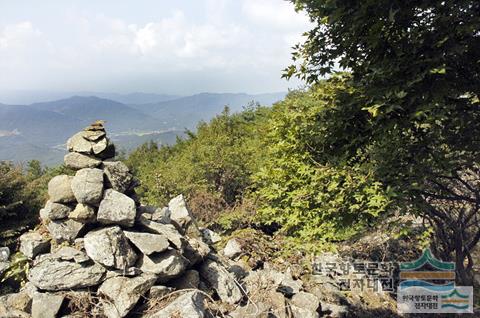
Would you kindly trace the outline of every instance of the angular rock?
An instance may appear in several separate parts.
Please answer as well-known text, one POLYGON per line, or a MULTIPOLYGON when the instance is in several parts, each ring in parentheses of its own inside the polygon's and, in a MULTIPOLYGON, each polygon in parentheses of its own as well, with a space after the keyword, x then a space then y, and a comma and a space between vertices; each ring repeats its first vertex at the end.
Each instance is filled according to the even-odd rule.
POLYGON ((174 289, 170 287, 159 285, 157 286, 153 286, 150 288, 149 295, 149 299, 154 298, 161 298, 170 293, 174 291, 174 289))
POLYGON ((50 248, 50 241, 42 236, 37 232, 29 232, 20 236, 20 246, 19 250, 26 256, 31 259, 35 258, 39 254, 48 252, 50 248))
POLYGON ((136 211, 135 202, 130 198, 124 194, 117 191, 111 189, 107 189, 104 194, 104 198, 100 203, 99 209, 97 215, 97 221, 104 224, 117 224, 125 226, 130 227, 134 225, 136 215, 136 211))
POLYGON ((295 318, 315 318, 319 317, 318 308, 319 310, 320 303, 319 299, 314 295, 310 293, 304 292, 299 292, 292 297, 291 302, 291 306, 292 312, 295 318))
POLYGON ((198 288, 200 281, 200 277, 198 271, 194 270, 187 270, 180 276, 168 282, 168 285, 173 287, 177 290, 186 289, 198 289, 198 288))
POLYGON ((302 281, 300 280, 293 280, 290 268, 288 268, 282 276, 277 288, 277 290, 287 296, 291 296, 295 294, 299 293, 303 285, 302 281))
MULTIPOLYGON (((114 157, 115 155, 115 147, 113 143, 108 142, 107 145, 107 147, 102 152, 98 153, 96 153, 96 156, 102 159, 109 159, 114 157)), ((98 152, 98 149, 97 150, 98 152)))
POLYGON ((115 190, 119 192, 124 193, 128 190, 131 183, 133 179, 133 175, 130 173, 129 169, 123 162, 119 161, 114 161, 110 162, 104 162, 104 171, 108 182, 111 187, 115 190))
POLYGON ((165 251, 170 245, 168 240, 166 236, 158 234, 145 233, 137 232, 124 231, 125 236, 129 239, 130 242, 134 245, 143 253, 147 255, 151 254, 165 251))
POLYGON ((92 150, 95 155, 97 155, 101 153, 106 150, 107 146, 109 145, 109 141, 107 137, 105 137, 100 139, 99 139, 93 143, 92 144, 92 150))
POLYGON ((172 222, 178 229, 192 237, 201 237, 201 234, 190 212, 187 208, 187 205, 183 196, 184 195, 178 195, 169 202, 168 207, 170 211, 170 217, 172 222))
POLYGON ((158 254, 154 254, 149 256, 145 255, 142 255, 137 265, 140 269, 144 272, 152 273, 157 275, 159 282, 164 282, 176 277, 183 273, 186 269, 188 264, 188 260, 181 255, 177 250, 169 250, 158 254))
POLYGON ((83 133, 83 138, 89 141, 94 142, 106 136, 106 134, 105 130, 84 130, 83 133))
POLYGON ((104 267, 98 264, 80 264, 75 262, 58 260, 53 258, 45 257, 36 264, 33 267, 29 272, 28 277, 29 281, 33 283, 38 288, 43 290, 52 291, 75 289, 99 285, 102 281, 106 271, 104 267))
POLYGON ((26 291, 22 291, 18 293, 8 294, 0 297, 0 317, 24 317, 20 315, 18 316, 12 315, 17 311, 20 313, 26 313, 31 311, 32 303, 32 297, 26 291), (6 313, 13 314, 10 316, 6 316, 6 313), (2 307, 4 307, 3 310, 5 313, 2 312, 2 307))
POLYGON ((45 207, 45 214, 47 219, 54 220, 63 219, 67 217, 72 210, 73 209, 69 206, 64 204, 59 203, 55 203, 49 200, 46 204, 45 207))
POLYGON ((170 216, 170 211, 167 206, 163 208, 159 208, 152 206, 142 206, 142 205, 138 207, 137 213, 137 217, 140 217, 142 214, 145 219, 160 223, 166 224, 170 224, 171 221, 170 216))
POLYGON ((6 262, 0 261, 0 277, 4 272, 8 271, 7 270, 10 266, 10 262, 6 262))
POLYGON ((237 307, 234 311, 230 312, 229 317, 234 318, 247 318, 245 317, 254 318, 269 318, 273 317, 277 318, 277 316, 273 316, 269 313, 271 313, 271 306, 263 302, 256 302, 255 304, 251 303, 241 307, 237 307))
POLYGON ((93 221, 96 219, 95 210, 92 206, 80 203, 78 203, 73 211, 69 214, 68 218, 81 222, 88 222, 93 221))
POLYGON ((204 240, 207 244, 214 244, 220 242, 222 238, 221 237, 220 235, 213 231, 207 228, 201 230, 202 236, 204 240))
POLYGON ((106 296, 109 300, 108 302, 104 302, 104 313, 110 318, 125 317, 136 304, 141 297, 146 294, 148 290, 152 287, 156 280, 155 275, 144 274, 144 275, 132 278, 126 277, 116 277, 108 279, 102 284, 98 290, 98 293, 106 296))
POLYGON ((90 154, 92 153, 92 146, 93 146, 92 142, 91 142, 84 138, 86 132, 82 131, 77 133, 69 139, 68 138, 67 145, 67 150, 71 152, 77 152, 81 153, 90 154))
POLYGON ((85 168, 95 168, 99 166, 100 165, 102 161, 94 157, 80 153, 74 152, 70 152, 64 156, 64 162, 65 166, 72 169, 77 170, 85 168))
POLYGON ((73 176, 63 175, 53 177, 48 184, 48 192, 50 199, 50 201, 58 203, 69 203, 75 201, 75 197, 71 187, 71 183, 73 179, 73 176))
POLYGON ((33 296, 32 309, 32 318, 55 318, 59 312, 65 296, 58 294, 38 293, 33 296))
POLYGON ((193 238, 189 238, 187 243, 183 251, 183 255, 189 260, 190 264, 190 266, 193 266, 202 261, 210 252, 210 248, 207 244, 202 241, 198 239, 193 238))
POLYGON ((10 249, 7 247, 0 247, 0 262, 5 262, 9 260, 10 254, 10 249))
POLYGON ((230 304, 234 304, 239 302, 242 298, 242 294, 240 289, 235 281, 233 274, 229 272, 219 264, 211 260, 206 260, 200 268, 200 273, 201 277, 207 281, 211 286, 215 290, 222 301, 230 304))
POLYGON ((73 242, 74 239, 77 238, 82 229, 84 228, 85 224, 71 219, 66 219, 64 220, 52 220, 47 224, 47 228, 51 235, 54 240, 58 243, 65 242, 65 241, 69 242, 73 242))
POLYGON ((202 318, 206 317, 206 314, 203 301, 203 295, 198 291, 191 291, 179 297, 171 303, 168 306, 153 314, 145 316, 148 318, 164 318, 168 317, 191 318, 202 318))
POLYGON ((59 249, 51 253, 44 256, 44 258, 48 258, 57 260, 66 261, 72 261, 81 264, 81 263, 85 263, 90 261, 90 258, 83 252, 75 248, 67 246, 64 246, 59 249))
POLYGON ((85 235, 84 240, 85 249, 88 256, 97 262, 105 266, 122 270, 134 265, 137 258, 136 254, 128 242, 126 237, 120 227, 115 226, 92 231, 85 235))
POLYGON ((234 238, 231 238, 227 243, 223 251, 224 255, 229 258, 232 259, 236 258, 242 254, 243 250, 241 243, 238 239, 234 238))
POLYGON ((138 220, 140 224, 152 232, 166 236, 169 241, 178 249, 182 251, 186 247, 187 243, 186 239, 181 235, 173 225, 169 224, 165 224, 151 221, 143 214, 139 216, 138 220))
POLYGON ((99 203, 102 198, 103 194, 103 171, 99 169, 95 168, 85 168, 78 171, 72 181, 71 186, 73 192, 78 203, 94 205, 99 203))

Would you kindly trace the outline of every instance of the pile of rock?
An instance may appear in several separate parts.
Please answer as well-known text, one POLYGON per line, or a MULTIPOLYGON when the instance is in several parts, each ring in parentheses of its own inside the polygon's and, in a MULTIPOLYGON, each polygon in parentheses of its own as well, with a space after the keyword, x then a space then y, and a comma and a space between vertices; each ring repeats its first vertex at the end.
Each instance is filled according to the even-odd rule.
MULTIPOLYGON (((204 231, 206 238, 198 228, 181 195, 171 200, 167 207, 159 208, 141 205, 135 194, 135 188, 138 184, 124 163, 112 160, 116 149, 107 137, 102 122, 97 122, 69 139, 67 145, 69 153, 65 157, 65 165, 77 171, 74 176, 60 175, 53 178, 48 185, 49 200, 39 214, 43 225, 36 231, 24 234, 20 240, 20 251, 32 260, 26 286, 18 293, 0 297, 0 317, 82 317, 89 316, 124 317, 134 315, 144 317, 206 317, 208 312, 204 305, 205 297, 227 305, 222 314, 240 317, 252 310, 245 292, 256 287, 252 284, 257 281, 258 273, 238 273, 234 266, 235 262, 221 255, 217 255, 209 245, 220 239, 212 232, 204 231), (246 276, 250 276, 250 284, 246 278, 243 288, 240 282, 246 276)), ((291 297, 295 317, 317 317, 319 304, 314 295, 301 295, 301 284, 277 272, 275 279, 279 289, 277 299, 281 298, 284 306, 291 297), (313 303, 303 304, 313 299, 313 303)), ((232 258, 238 256, 239 252, 225 253, 232 258)), ((228 249, 239 249, 231 243, 228 249)), ((257 312, 263 317, 264 312, 257 312)))

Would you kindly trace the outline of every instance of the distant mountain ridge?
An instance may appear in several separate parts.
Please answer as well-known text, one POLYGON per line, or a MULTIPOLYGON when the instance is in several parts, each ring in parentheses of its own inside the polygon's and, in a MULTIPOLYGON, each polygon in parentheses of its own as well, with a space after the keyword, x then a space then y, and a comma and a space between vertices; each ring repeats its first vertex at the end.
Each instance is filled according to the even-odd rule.
MULTIPOLYGON (((260 94, 261 95, 202 93, 184 97, 175 97, 171 95, 162 95, 166 100, 140 104, 128 104, 96 96, 74 96, 54 101, 33 103, 29 105, 12 105, 0 104, 0 160, 10 160, 18 162, 34 159, 40 160, 46 164, 56 164, 61 162, 65 151, 63 144, 67 138, 93 121, 99 119, 106 120, 106 126, 109 131, 114 142, 120 149, 131 150, 142 143, 151 140, 161 143, 168 144, 174 143, 177 136, 181 136, 186 128, 191 130, 195 129, 198 122, 202 120, 207 121, 222 111, 227 104, 233 112, 240 111, 252 101, 268 106, 284 98, 285 93, 260 94)), ((137 95, 143 93, 134 93, 121 96, 129 96, 126 100, 137 101, 148 97, 137 95)), ((149 96, 150 100, 156 96, 149 96)))

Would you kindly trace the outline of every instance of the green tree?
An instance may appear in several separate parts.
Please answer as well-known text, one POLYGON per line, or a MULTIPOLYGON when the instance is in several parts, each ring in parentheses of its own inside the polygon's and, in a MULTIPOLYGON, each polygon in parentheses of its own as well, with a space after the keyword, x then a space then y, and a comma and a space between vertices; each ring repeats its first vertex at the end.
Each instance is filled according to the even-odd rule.
MULTIPOLYGON (((293 57, 296 63, 286 69, 285 77, 297 76, 315 84, 320 77, 334 73, 337 67, 352 72, 348 85, 357 92, 349 103, 338 103, 339 107, 358 115, 358 129, 350 130, 344 124, 351 116, 330 117, 334 124, 327 133, 335 133, 335 141, 325 148, 326 154, 340 151, 350 160, 361 162, 375 173, 375 178, 383 184, 391 186, 397 194, 398 203, 425 216, 436 230, 434 248, 446 259, 455 259, 459 283, 472 284, 471 269, 473 265, 471 250, 480 240, 478 180, 480 176, 478 167, 480 143, 480 100, 480 2, 472 0, 450 1, 365 1, 295 0, 298 10, 305 10, 316 25, 306 35, 306 41, 296 46, 293 57)), ((334 115, 343 115, 341 110, 334 115)))

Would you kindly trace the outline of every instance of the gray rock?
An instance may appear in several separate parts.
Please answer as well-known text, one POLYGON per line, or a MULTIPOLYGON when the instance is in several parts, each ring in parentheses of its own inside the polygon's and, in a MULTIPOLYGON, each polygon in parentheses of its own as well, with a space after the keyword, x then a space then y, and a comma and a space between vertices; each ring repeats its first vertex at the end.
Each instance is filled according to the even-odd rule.
POLYGON ((181 255, 177 250, 169 250, 158 254, 154 254, 149 256, 145 255, 142 255, 137 265, 143 272, 146 272, 156 274, 160 282, 164 282, 176 277, 183 273, 186 269, 188 264, 188 260, 181 255))
POLYGON ((168 285, 173 287, 177 290, 186 289, 198 289, 198 288, 200 281, 200 277, 198 271, 194 270, 187 270, 180 276, 168 282, 168 285))
POLYGON ((98 290, 98 293, 107 297, 109 301, 103 303, 104 311, 107 317, 112 318, 125 317, 136 304, 140 298, 146 294, 148 290, 152 287, 157 278, 153 275, 144 274, 144 275, 132 278, 126 277, 116 277, 108 279, 102 284, 98 290))
POLYGON ((109 159, 114 157, 115 155, 115 147, 113 143, 110 142, 109 141, 105 150, 101 152, 96 154, 96 156, 102 159, 109 159))
POLYGON ((189 260, 191 266, 193 266, 200 262, 204 260, 204 259, 210 252, 210 248, 207 244, 202 241, 198 239, 193 238, 189 238, 187 243, 183 251, 183 255, 189 260))
POLYGON ((159 285, 157 286, 153 286, 150 288, 149 295, 149 299, 156 298, 161 298, 168 294, 169 294, 174 291, 174 289, 170 287, 159 285))
POLYGON ((322 302, 321 307, 322 305, 322 315, 326 315, 328 317, 336 317, 340 318, 344 317, 348 317, 349 312, 349 308, 348 307, 344 305, 340 305, 322 302))
POLYGON ((131 183, 132 183, 133 177, 128 168, 123 162, 117 161, 113 161, 111 162, 104 162, 104 171, 108 182, 111 187, 115 190, 119 192, 124 193, 128 190, 131 183))
POLYGON ((181 235, 173 225, 169 224, 165 224, 151 221, 143 214, 139 216, 138 221, 140 224, 152 232, 166 236, 169 241, 178 249, 182 251, 186 247, 187 243, 186 239, 181 235))
POLYGON ((55 318, 59 312, 62 304, 64 300, 65 296, 58 294, 41 293, 37 293, 33 296, 32 309, 32 318, 55 318))
POLYGON ((73 192, 75 196, 77 202, 85 204, 95 205, 99 203, 102 198, 103 194, 103 171, 99 169, 95 168, 85 168, 78 171, 72 181, 71 186, 73 192))
POLYGON ((144 219, 160 223, 166 224, 170 224, 171 220, 170 219, 170 211, 167 206, 163 208, 159 208, 152 206, 146 206, 140 205, 137 210, 137 216, 139 219, 141 215, 144 219))
POLYGON ((243 251, 243 249, 241 243, 238 239, 235 238, 231 238, 227 243, 223 251, 224 255, 229 258, 233 259, 241 255, 243 251))
POLYGON ((315 318, 319 317, 318 308, 319 310, 320 303, 319 299, 314 295, 310 293, 304 292, 299 292, 292 297, 291 302, 291 306, 292 312, 295 318, 315 318))
POLYGON ((204 240, 207 244, 214 244, 220 242, 222 238, 221 237, 220 235, 213 231, 207 228, 201 230, 202 236, 204 240))
POLYGON ((69 203, 75 201, 75 197, 71 187, 71 183, 73 179, 73 176, 63 175, 53 177, 48 184, 48 192, 50 199, 50 201, 60 203, 69 203))
POLYGON ((10 263, 8 261, 4 262, 5 261, 0 261, 0 276, 10 267, 10 263))
POLYGON ((66 218, 72 210, 73 209, 69 206, 64 204, 59 203, 55 203, 49 200, 46 204, 44 210, 45 208, 44 214, 45 212, 46 219, 53 220, 57 220, 66 218))
POLYGON ((84 240, 85 249, 88 256, 97 262, 107 267, 119 269, 125 269, 134 265, 137 258, 136 254, 129 244, 127 239, 120 227, 116 226, 95 230, 90 232, 85 235, 84 240))
POLYGON ((0 262, 5 262, 9 260, 10 254, 10 249, 7 247, 0 247, 0 262))
POLYGON ((100 203, 99 209, 97 215, 97 221, 104 224, 117 224, 125 226, 130 227, 134 225, 136 215, 136 211, 135 202, 130 198, 124 194, 108 188, 105 192, 103 200, 100 203))
POLYGON ((56 260, 67 261, 72 261, 81 264, 81 263, 85 263, 90 261, 90 258, 83 252, 75 248, 67 246, 63 246, 57 250, 52 252, 52 253, 42 256, 42 260, 48 258, 56 260))
POLYGON ((26 291, 20 291, 22 292, 9 294, 0 297, 0 317, 25 317, 21 314, 17 316, 17 312, 20 313, 26 313, 31 311, 32 303, 32 297, 26 291), (11 314, 8 316, 5 314, 11 314))
POLYGON ((175 300, 166 307, 155 313, 147 316, 147 318, 164 318, 168 317, 189 318, 202 318, 206 317, 206 314, 203 301, 203 295, 198 291, 192 291, 182 295, 175 300))
POLYGON ((87 155, 75 152, 71 152, 64 156, 64 160, 65 166, 72 169, 77 170, 85 168, 94 168, 98 167, 101 163, 102 161, 94 157, 87 155))
POLYGON ((68 216, 71 219, 81 222, 88 222, 95 221, 96 217, 95 212, 95 210, 92 206, 80 203, 78 203, 75 208, 68 216))
POLYGON ((233 274, 229 272, 219 264, 211 260, 206 260, 200 268, 200 273, 201 277, 207 281, 211 286, 215 290, 222 301, 230 304, 234 304, 239 302, 242 298, 242 294, 240 289, 235 281, 233 274))
POLYGON ((170 245, 168 240, 166 236, 158 234, 145 233, 137 232, 124 231, 125 236, 129 239, 130 242, 134 245, 143 253, 147 255, 151 254, 165 251, 170 245))
POLYGON ((106 132, 103 130, 84 130, 82 133, 82 137, 87 140, 93 142, 94 142, 106 136, 106 132))
POLYGON ((178 195, 169 202, 168 207, 170 211, 170 215, 171 221, 178 229, 192 237, 201 237, 201 234, 189 210, 188 210, 186 202, 183 195, 178 195))
POLYGON ((98 264, 89 265, 87 264, 80 264, 75 262, 58 260, 53 258, 45 257, 33 266, 33 268, 29 271, 28 278, 37 288, 44 290, 51 291, 77 289, 87 287, 95 286, 101 283, 106 271, 104 267, 98 264))
POLYGON ((35 258, 39 254, 48 252, 50 248, 50 241, 46 238, 41 235, 37 232, 29 232, 20 236, 20 246, 19 250, 26 256, 31 259, 35 258))
POLYGON ((277 318, 277 316, 270 315, 271 311, 271 306, 263 302, 256 302, 255 304, 249 303, 245 306, 234 308, 236 309, 229 313, 229 317, 234 318, 268 318, 273 317, 277 318))
POLYGON ((75 238, 77 238, 82 229, 84 228, 85 224, 71 219, 66 219, 64 220, 52 220, 47 224, 47 228, 51 235, 54 240, 58 243, 65 242, 65 241, 69 242, 73 242, 75 238))
POLYGON ((92 144, 92 150, 95 155, 97 155, 101 153, 106 150, 106 149, 109 144, 109 139, 106 137, 99 139, 93 143, 92 144))
POLYGON ((282 276, 283 276, 280 281, 278 285, 277 290, 281 292, 287 296, 291 296, 295 294, 299 293, 303 285, 302 281, 300 280, 293 280, 290 268, 288 268, 282 276))
POLYGON ((88 154, 92 153, 92 143, 86 139, 84 137, 85 133, 82 131, 77 133, 67 140, 67 150, 71 152, 76 152, 88 154))
POLYGON ((142 272, 139 268, 133 267, 128 267, 130 268, 120 269, 122 270, 116 269, 109 269, 107 272, 106 279, 122 276, 120 277, 132 277, 140 275, 142 272))

